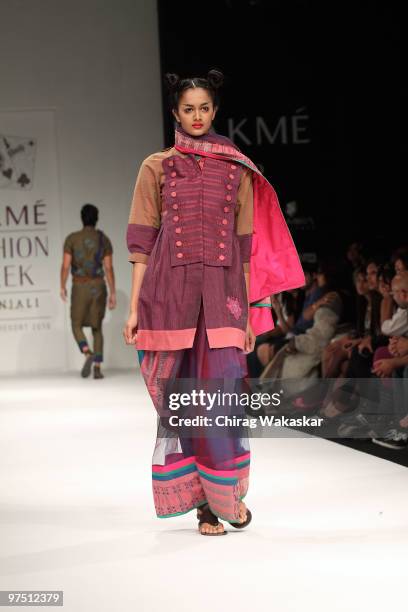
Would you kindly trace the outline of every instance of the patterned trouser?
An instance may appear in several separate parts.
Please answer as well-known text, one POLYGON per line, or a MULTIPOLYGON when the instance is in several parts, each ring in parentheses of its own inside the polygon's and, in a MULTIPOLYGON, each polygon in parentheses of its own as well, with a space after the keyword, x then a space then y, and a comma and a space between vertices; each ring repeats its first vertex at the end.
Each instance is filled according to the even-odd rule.
MULTIPOLYGON (((160 418, 152 465, 153 495, 157 517, 164 518, 183 514, 207 502, 215 515, 230 522, 239 522, 239 501, 248 493, 250 453, 248 437, 214 437, 206 435, 206 428, 200 430, 200 437, 185 437, 181 434, 163 426, 160 418)), ((191 381, 190 388, 195 388, 196 379, 222 379, 235 380, 238 388, 247 372, 245 352, 235 347, 230 347, 210 349, 207 338, 202 303, 193 348, 170 351, 138 351, 141 371, 157 412, 162 416, 166 408, 166 381, 181 378, 191 381)))

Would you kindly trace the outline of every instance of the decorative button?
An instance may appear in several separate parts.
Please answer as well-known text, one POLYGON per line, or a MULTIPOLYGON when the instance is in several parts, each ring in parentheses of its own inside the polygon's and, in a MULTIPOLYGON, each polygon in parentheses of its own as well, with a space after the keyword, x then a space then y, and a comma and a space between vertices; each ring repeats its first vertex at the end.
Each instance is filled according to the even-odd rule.
POLYGON ((227 184, 226 187, 228 190, 232 190, 232 188, 233 188, 231 184, 227 184))
POLYGON ((178 174, 174 171, 172 173, 171 171, 171 176, 174 177, 178 174))
POLYGON ((225 248, 225 244, 221 242, 220 244, 219 242, 219 247, 221 248, 225 248))
POLYGON ((232 179, 236 178, 235 177, 235 175, 231 173, 230 175, 229 173, 229 178, 232 179))
POLYGON ((181 233, 181 227, 177 227, 176 229, 175 227, 175 232, 177 233, 181 233))
POLYGON ((220 232, 222 236, 226 236, 227 234, 228 233, 224 230, 220 230, 222 231, 220 232))
POLYGON ((225 211, 223 212, 229 212, 229 210, 230 210, 228 206, 225 206, 223 210, 225 211))
POLYGON ((236 169, 236 165, 232 164, 231 163, 230 167, 233 171, 234 170, 236 169))
POLYGON ((173 191, 172 193, 171 191, 171 197, 173 197, 173 198, 177 196, 177 192, 173 191))
POLYGON ((168 165, 172 167, 173 165, 174 167, 174 161, 172 160, 171 159, 168 163, 168 165))
POLYGON ((225 199, 228 201, 231 201, 232 200, 232 196, 228 194, 225 199))
POLYGON ((183 256, 183 253, 179 252, 178 254, 177 252, 177 257, 180 258, 184 257, 183 256))
POLYGON ((222 218, 222 224, 224 225, 228 224, 228 220, 224 218, 223 220, 222 218))
POLYGON ((170 184, 170 186, 174 187, 175 185, 176 187, 176 181, 171 181, 170 184))
POLYGON ((176 203, 172 205, 172 208, 176 210, 178 209, 178 204, 176 203))
POLYGON ((225 256, 223 255, 219 255, 219 260, 224 260, 225 258, 225 256))
POLYGON ((177 222, 179 220, 179 216, 178 215, 174 215, 176 216, 173 216, 173 221, 177 222))
POLYGON ((176 246, 182 246, 182 241, 178 240, 177 242, 176 240, 176 246))

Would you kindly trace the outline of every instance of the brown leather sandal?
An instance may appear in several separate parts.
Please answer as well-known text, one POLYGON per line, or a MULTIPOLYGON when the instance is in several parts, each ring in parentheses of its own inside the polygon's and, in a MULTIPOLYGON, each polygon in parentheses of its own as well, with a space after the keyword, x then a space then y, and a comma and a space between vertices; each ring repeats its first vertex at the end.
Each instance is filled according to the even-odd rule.
MULTIPOLYGON (((197 517, 199 520, 199 524, 198 522, 199 528, 203 523, 207 523, 213 526, 217 526, 220 525, 217 516, 212 513, 209 507, 208 503, 204 504, 204 505, 197 509, 197 517)), ((200 530, 200 534, 206 536, 218 536, 227 535, 227 531, 224 530, 223 532, 203 533, 200 530)))

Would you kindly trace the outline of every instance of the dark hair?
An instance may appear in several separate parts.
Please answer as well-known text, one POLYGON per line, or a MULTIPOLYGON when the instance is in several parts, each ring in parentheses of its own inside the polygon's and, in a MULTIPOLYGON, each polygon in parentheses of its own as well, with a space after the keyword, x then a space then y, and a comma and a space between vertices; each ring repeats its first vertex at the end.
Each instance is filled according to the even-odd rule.
POLYGON ((214 107, 219 107, 220 103, 218 91, 223 84, 224 80, 224 76, 222 72, 215 69, 210 69, 205 78, 200 77, 188 78, 180 78, 176 73, 166 73, 164 77, 164 81, 169 93, 170 108, 178 110, 179 101, 182 94, 187 89, 200 87, 207 90, 211 97, 214 107))
POLYGON ((94 205, 87 203, 82 206, 81 211, 81 218, 84 226, 87 225, 95 226, 98 220, 98 209, 94 205))
POLYGON ((382 279, 384 283, 391 285, 392 279, 393 279, 395 275, 395 271, 391 265, 387 263, 386 264, 380 265, 380 266, 377 271, 377 276, 378 280, 382 279))
POLYGON ((286 309, 287 314, 294 317, 295 323, 301 314, 305 297, 304 289, 300 289, 296 291, 295 295, 289 291, 282 292, 282 303, 286 309))
POLYGON ((317 272, 318 265, 314 262, 306 262, 302 261, 301 263, 304 274, 309 273, 311 276, 317 272))
POLYGON ((317 274, 323 274, 325 278, 324 292, 332 291, 340 288, 342 283, 341 278, 342 271, 340 269, 338 261, 332 257, 326 257, 319 260, 317 268, 317 274))
POLYGON ((391 262, 395 265, 395 264, 397 260, 401 260, 403 262, 405 269, 408 269, 408 247, 400 247, 394 251, 391 258, 391 262))
POLYGON ((366 279, 367 274, 366 273, 366 266, 364 265, 360 265, 362 266, 357 266, 354 270, 352 275, 353 277, 353 281, 354 285, 355 285, 357 281, 357 277, 360 275, 364 276, 366 279))
POLYGON ((377 266, 377 268, 378 268, 386 263, 386 258, 382 255, 374 255, 366 258, 366 259, 365 265, 367 270, 368 266, 368 265, 373 264, 377 266))

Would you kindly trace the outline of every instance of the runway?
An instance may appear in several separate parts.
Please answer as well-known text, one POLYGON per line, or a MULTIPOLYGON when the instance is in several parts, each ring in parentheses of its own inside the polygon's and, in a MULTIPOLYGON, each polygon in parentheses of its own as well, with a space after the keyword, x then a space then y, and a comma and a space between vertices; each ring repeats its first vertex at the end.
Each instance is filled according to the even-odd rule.
POLYGON ((408 470, 404 467, 325 440, 293 434, 290 438, 253 439, 250 487, 246 502, 254 517, 247 531, 234 531, 231 526, 227 537, 209 538, 199 536, 194 512, 172 519, 156 519, 153 506, 150 469, 156 426, 155 412, 136 366, 134 371, 107 371, 105 380, 82 379, 76 374, 9 377, 1 379, 0 476, 1 498, 0 521, 0 589, 64 590, 64 610, 71 612, 185 611, 222 610, 228 605, 236 612, 247 610, 301 611, 377 611, 400 605, 407 575, 408 529, 408 470))

